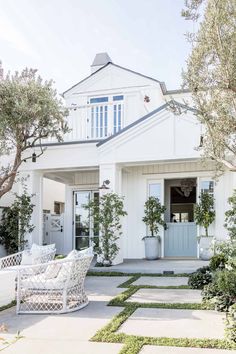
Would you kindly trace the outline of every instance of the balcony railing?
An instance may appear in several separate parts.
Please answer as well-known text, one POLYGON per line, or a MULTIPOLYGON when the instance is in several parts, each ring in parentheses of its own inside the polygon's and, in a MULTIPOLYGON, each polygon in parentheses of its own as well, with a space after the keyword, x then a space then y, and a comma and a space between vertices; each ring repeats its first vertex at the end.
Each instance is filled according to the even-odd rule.
MULTIPOLYGON (((116 133, 123 128, 124 124, 124 111, 122 103, 112 104, 107 103, 106 105, 102 104, 90 105, 79 107, 74 106, 72 109, 70 106, 70 111, 69 115, 66 119, 70 130, 70 132, 64 135, 64 142, 99 140, 104 139, 116 133)), ((56 142, 56 139, 50 138, 42 142, 48 144, 56 142)))

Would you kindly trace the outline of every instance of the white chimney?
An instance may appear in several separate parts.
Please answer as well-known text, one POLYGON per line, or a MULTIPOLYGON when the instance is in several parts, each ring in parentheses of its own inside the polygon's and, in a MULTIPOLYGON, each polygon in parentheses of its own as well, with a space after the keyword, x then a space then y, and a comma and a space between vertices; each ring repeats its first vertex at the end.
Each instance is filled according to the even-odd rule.
POLYGON ((96 54, 96 55, 91 66, 91 73, 93 73, 95 72, 110 62, 111 64, 112 62, 112 61, 108 54, 106 52, 104 53, 100 53, 96 54))

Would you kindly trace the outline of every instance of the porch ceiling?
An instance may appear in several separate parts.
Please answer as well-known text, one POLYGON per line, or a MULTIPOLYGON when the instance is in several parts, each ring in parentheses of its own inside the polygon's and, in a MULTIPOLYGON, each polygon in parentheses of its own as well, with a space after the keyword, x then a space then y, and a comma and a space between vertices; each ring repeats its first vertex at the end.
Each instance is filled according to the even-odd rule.
POLYGON ((99 171, 98 169, 79 169, 81 170, 76 169, 78 170, 62 171, 52 171, 48 172, 48 171, 44 173, 44 177, 67 185, 74 185, 81 184, 85 185, 87 184, 89 185, 99 183, 99 179, 98 175, 99 171))

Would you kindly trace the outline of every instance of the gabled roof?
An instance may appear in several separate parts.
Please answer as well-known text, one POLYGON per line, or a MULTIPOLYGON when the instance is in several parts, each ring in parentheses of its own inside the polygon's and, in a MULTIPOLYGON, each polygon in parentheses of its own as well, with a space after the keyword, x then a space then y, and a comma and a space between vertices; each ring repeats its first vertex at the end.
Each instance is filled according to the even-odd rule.
MULTIPOLYGON (((108 63, 93 73, 82 80, 71 87, 67 90, 62 93, 63 98, 65 94, 72 89, 78 85, 84 82, 89 79, 93 76, 97 74, 99 72, 106 68, 106 67, 110 65, 121 69, 126 71, 140 76, 151 80, 160 84, 162 83, 158 80, 148 76, 144 75, 140 73, 127 68, 121 66, 113 63, 112 62, 108 62, 108 63)), ((163 82, 162 84, 164 84, 163 82)))
POLYGON ((151 112, 149 113, 137 120, 125 127, 115 134, 97 143, 97 145, 98 147, 108 142, 113 139, 129 130, 145 121, 157 113, 171 106, 171 104, 178 107, 183 109, 188 110, 195 113, 197 112, 196 109, 193 108, 181 103, 174 100, 172 100, 160 106, 151 112))

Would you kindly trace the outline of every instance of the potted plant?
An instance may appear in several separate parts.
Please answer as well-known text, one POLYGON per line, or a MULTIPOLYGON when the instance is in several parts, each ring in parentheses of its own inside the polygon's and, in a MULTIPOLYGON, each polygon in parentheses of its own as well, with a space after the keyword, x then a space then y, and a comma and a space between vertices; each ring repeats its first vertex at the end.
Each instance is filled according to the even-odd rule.
POLYGON ((117 242, 122 234, 121 228, 122 228, 121 222, 121 218, 128 214, 124 210, 123 202, 123 198, 119 196, 115 193, 108 193, 100 197, 99 201, 97 200, 92 200, 86 205, 84 207, 89 210, 90 214, 93 218, 94 223, 94 227, 99 228, 99 245, 96 250, 99 258, 99 266, 111 266, 114 259, 118 253, 119 249, 117 242))
POLYGON ((213 222, 215 220, 214 199, 212 195, 206 192, 202 192, 200 196, 199 197, 199 203, 195 205, 194 210, 194 215, 196 224, 204 228, 205 232, 205 235, 201 235, 199 236, 199 240, 200 258, 203 260, 209 260, 213 255, 213 251, 212 246, 213 236, 210 236, 208 232, 209 227, 213 222))
POLYGON ((146 259, 151 260, 158 259, 160 256, 160 247, 161 239, 159 233, 158 235, 160 226, 166 228, 166 224, 163 219, 163 215, 167 207, 162 206, 158 198, 154 197, 149 197, 144 206, 144 213, 145 215, 142 220, 146 224, 147 228, 150 232, 150 235, 143 237, 145 244, 145 255, 146 259))

